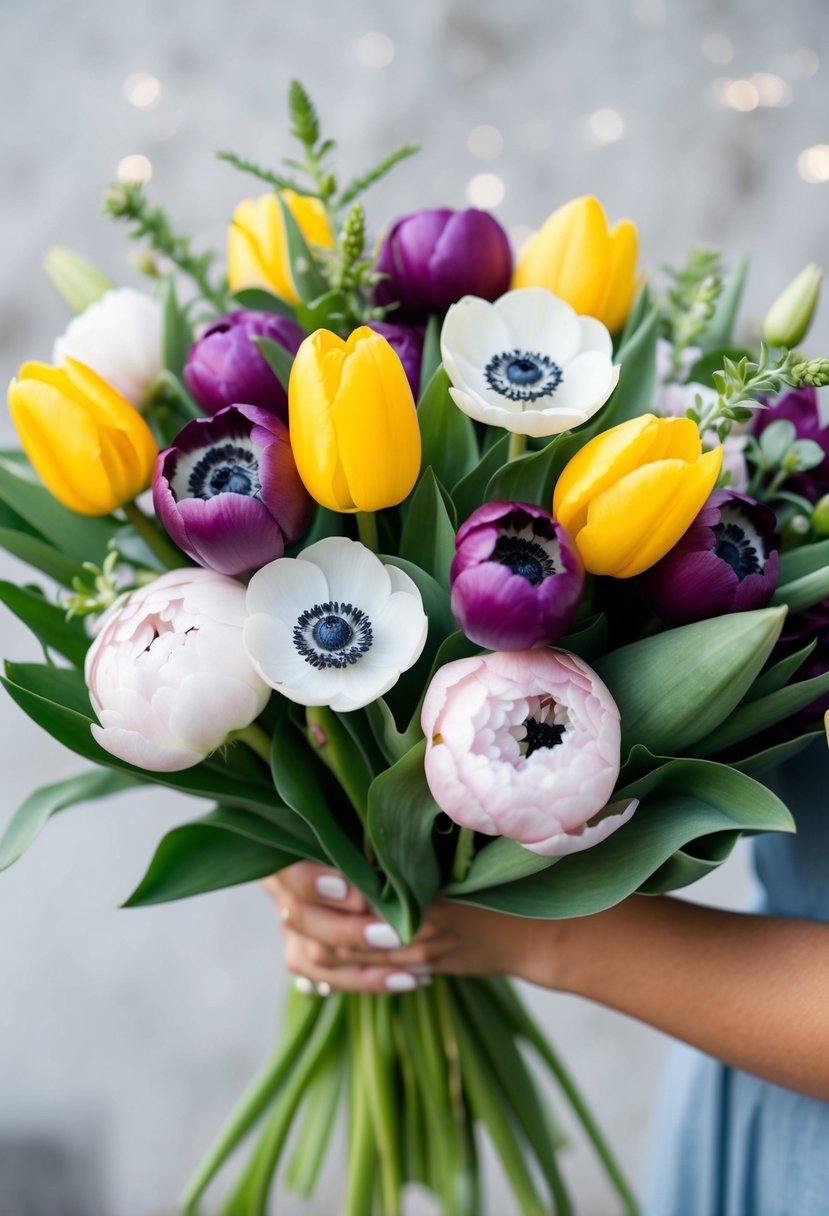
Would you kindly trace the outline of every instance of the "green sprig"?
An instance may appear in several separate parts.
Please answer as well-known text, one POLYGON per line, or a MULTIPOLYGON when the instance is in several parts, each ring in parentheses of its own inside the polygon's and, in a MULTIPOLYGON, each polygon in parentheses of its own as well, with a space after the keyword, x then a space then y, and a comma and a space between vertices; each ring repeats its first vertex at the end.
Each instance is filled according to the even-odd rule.
POLYGON ((674 284, 667 294, 664 311, 673 347, 671 372, 674 377, 680 370, 682 353, 705 332, 714 314, 714 306, 722 291, 722 268, 718 252, 701 248, 691 251, 687 263, 680 269, 667 268, 667 274, 674 284))
POLYGON ((383 177, 394 167, 403 160, 409 158, 420 151, 420 145, 414 144, 407 144, 400 147, 386 157, 376 166, 361 176, 352 180, 344 190, 338 201, 338 207, 345 207, 383 177))
POLYGON ((776 358, 770 357, 769 348, 762 343, 757 363, 745 356, 736 362, 724 356, 722 369, 714 373, 712 379, 718 395, 708 407, 704 406, 701 397, 697 395, 695 406, 687 411, 687 416, 696 423, 701 435, 705 435, 711 428, 715 428, 721 442, 728 434, 735 422, 748 421, 757 410, 765 407, 759 397, 778 394, 783 386, 798 387, 803 384, 814 386, 829 384, 829 359, 821 358, 806 360, 799 354, 782 349, 776 358))
POLYGON ((216 153, 218 159, 229 163, 242 172, 247 173, 268 184, 277 190, 290 190, 298 194, 310 194, 309 188, 303 185, 294 179, 267 169, 230 151, 220 151, 216 153))

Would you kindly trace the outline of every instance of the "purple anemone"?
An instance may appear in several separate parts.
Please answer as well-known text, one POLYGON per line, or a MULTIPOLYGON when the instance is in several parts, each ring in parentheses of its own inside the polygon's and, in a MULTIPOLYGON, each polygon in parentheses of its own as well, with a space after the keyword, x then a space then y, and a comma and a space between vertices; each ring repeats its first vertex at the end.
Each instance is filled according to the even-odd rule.
POLYGON ((670 625, 685 624, 724 614, 761 608, 768 604, 778 581, 779 562, 775 515, 770 508, 745 495, 728 490, 711 493, 699 514, 672 550, 642 576, 641 584, 647 599, 660 617, 670 625))
POLYGON ((285 544, 299 539, 309 525, 314 503, 299 478, 286 426, 269 411, 250 405, 234 405, 221 410, 212 418, 194 419, 184 427, 171 447, 160 453, 154 470, 152 490, 156 514, 175 543, 198 563, 225 575, 246 575, 284 554, 285 544))
POLYGON ((452 611, 460 627, 473 642, 492 650, 523 650, 546 645, 559 638, 567 629, 580 603, 584 577, 583 565, 569 536, 548 512, 529 504, 514 502, 488 502, 474 512, 458 530, 450 577, 452 611))
POLYGON ((507 236, 500 224, 488 213, 474 209, 459 211, 444 208, 420 211, 399 219, 388 234, 381 249, 376 270, 386 276, 375 288, 376 303, 383 305, 399 304, 401 315, 421 317, 431 312, 442 313, 466 294, 493 301, 509 290, 512 272, 512 256, 507 236))
POLYGON ((295 322, 276 313, 246 310, 237 310, 215 320, 191 348, 183 373, 188 389, 204 411, 211 415, 228 406, 239 402, 259 406, 272 412, 287 422, 288 413, 287 394, 254 342, 255 337, 265 337, 279 344, 291 354, 295 354, 305 335, 295 322))

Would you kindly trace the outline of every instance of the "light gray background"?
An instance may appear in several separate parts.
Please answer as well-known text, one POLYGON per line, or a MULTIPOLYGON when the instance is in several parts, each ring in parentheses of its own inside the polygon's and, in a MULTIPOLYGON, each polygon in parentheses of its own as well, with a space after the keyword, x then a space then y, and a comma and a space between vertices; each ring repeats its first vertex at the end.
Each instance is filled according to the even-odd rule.
MULTIPOLYGON (((534 0, 345 4, 135 0, 32 0, 3 8, 2 57, 0 357, 6 381, 24 358, 47 358, 67 313, 37 268, 45 247, 57 242, 82 250, 118 281, 131 281, 123 233, 99 216, 101 194, 123 155, 143 152, 153 163, 152 192, 182 228, 219 245, 234 202, 257 186, 211 158, 214 149, 228 146, 266 163, 289 151, 283 99, 291 75, 308 84, 348 171, 358 171, 400 141, 423 141, 425 151, 369 197, 372 224, 428 204, 464 205, 468 181, 481 173, 497 173, 506 187, 498 215, 518 237, 563 201, 586 190, 599 194, 613 218, 627 213, 639 223, 645 267, 654 268, 698 242, 717 242, 732 257, 747 247, 755 253, 744 318, 755 325, 772 297, 807 260, 827 261, 827 184, 803 182, 796 165, 802 149, 829 141, 825 8, 820 0, 744 0, 691 4, 670 0, 584 0, 578 5, 534 0), (757 72, 776 73, 791 104, 743 112, 718 104, 730 79, 757 72), (140 70, 155 75, 163 86, 156 105, 141 110, 124 99, 124 79, 140 70), (503 134, 504 153, 486 163, 469 152, 467 134, 484 123, 503 134), (591 134, 590 115, 603 107, 622 115, 624 137, 601 146, 591 134), (364 37, 378 32, 393 40, 394 58, 376 67, 389 43, 364 37)), ((138 880, 158 838, 172 825, 200 812, 198 803, 158 791, 62 815, 17 867, 0 877, 0 1214, 6 1216, 169 1216, 181 1186, 227 1109, 263 1056, 275 1031, 285 981, 272 911, 257 889, 242 889, 148 912, 114 910, 138 880)), ((534 1009, 575 1071, 636 1183, 643 1177, 647 1121, 664 1042, 657 1034, 575 999, 532 992, 534 1009)), ((34 784, 78 771, 83 764, 38 733, 7 700, 0 703, 1 823, 34 784)), ((615 1210, 588 1156, 577 1147, 566 1158, 582 1216, 604 1216, 615 1210)), ((737 904, 751 896, 745 860, 739 857, 694 895, 737 904)), ((334 1167, 310 1207, 285 1198, 280 1213, 335 1213, 341 1180, 334 1167)), ((2 654, 17 659, 37 657, 24 629, 2 616, 2 654)), ((829 349, 825 306, 810 343, 817 352, 829 349)), ((498 1182, 490 1188, 491 1216, 509 1211, 498 1182)), ((26 570, 2 556, 0 577, 25 579, 26 570)), ((13 440, 4 416, 0 441, 13 440)))

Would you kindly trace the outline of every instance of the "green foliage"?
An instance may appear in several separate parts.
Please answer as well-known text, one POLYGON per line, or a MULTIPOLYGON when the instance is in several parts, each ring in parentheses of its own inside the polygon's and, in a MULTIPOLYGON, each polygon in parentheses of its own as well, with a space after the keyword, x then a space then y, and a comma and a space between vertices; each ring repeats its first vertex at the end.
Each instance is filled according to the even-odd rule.
POLYGON ((167 370, 180 379, 194 336, 185 310, 179 306, 173 276, 168 276, 164 283, 162 299, 162 349, 164 366, 167 370))
POLYGON ((424 571, 448 590, 450 565, 455 552, 455 529, 448 513, 443 491, 432 468, 425 468, 411 497, 400 539, 400 557, 424 571))
POLYGON ((699 339, 699 344, 705 354, 732 342, 736 318, 743 292, 748 266, 748 257, 743 254, 729 277, 725 281, 723 288, 717 300, 712 318, 699 339))
POLYGON ((457 408, 449 393, 450 380, 442 366, 438 366, 423 392, 418 405, 418 419, 422 442, 422 467, 427 470, 430 466, 443 486, 453 486, 473 470, 478 462, 478 446, 473 423, 470 418, 457 408))
POLYGON ((0 601, 29 627, 44 647, 51 649, 64 656, 77 666, 82 666, 90 642, 81 620, 66 621, 66 611, 49 603, 39 589, 29 590, 8 582, 0 581, 0 601))
POLYGON ((90 559, 101 566, 108 553, 108 543, 117 533, 119 523, 111 517, 80 516, 62 506, 35 478, 28 463, 20 452, 0 452, 0 501, 12 510, 34 533, 37 537, 67 557, 79 563, 90 559))
POLYGON ((294 355, 278 342, 263 336, 252 338, 255 344, 287 394, 291 371, 294 360, 294 355))

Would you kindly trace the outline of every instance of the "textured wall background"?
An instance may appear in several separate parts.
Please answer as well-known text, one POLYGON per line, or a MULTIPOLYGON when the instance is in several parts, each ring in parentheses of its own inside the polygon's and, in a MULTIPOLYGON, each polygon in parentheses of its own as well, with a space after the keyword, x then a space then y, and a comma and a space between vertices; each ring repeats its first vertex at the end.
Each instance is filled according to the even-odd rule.
MULTIPOLYGON (((749 325, 806 260, 828 261, 829 151, 804 151, 829 141, 826 10, 822 0, 722 0, 686 5, 677 0, 583 0, 579 6, 538 0, 421 0, 416 4, 256 3, 252 0, 34 1, 3 9, 2 49, 0 360, 6 381, 25 357, 46 358, 67 314, 38 269, 42 250, 55 241, 82 250, 119 282, 132 278, 123 234, 99 216, 101 194, 123 156, 143 153, 153 164, 152 192, 199 241, 221 243, 229 210, 251 185, 211 155, 228 146, 265 163, 288 152, 283 98, 291 75, 307 83, 350 171, 361 169, 400 141, 423 141, 424 152, 369 196, 372 223, 424 205, 490 202, 518 239, 559 203, 583 191, 596 192, 613 218, 628 213, 640 224, 644 265, 654 268, 699 241, 755 252, 744 317, 749 325), (152 84, 136 91, 135 73, 149 73, 161 86, 151 105, 152 84)), ((258 891, 246 888, 156 910, 117 912, 166 828, 200 812, 197 803, 158 791, 60 816, 21 864, 0 877, 0 1216, 169 1216, 182 1183, 226 1111, 270 1045, 285 983, 271 910, 258 891)), ((631 1022, 571 998, 533 993, 533 1005, 575 1070, 636 1182, 643 1176, 648 1113, 664 1040, 631 1022)), ((46 740, 6 701, 0 703, 1 822, 35 784, 80 770, 80 762, 46 740)), ((607 1190, 583 1152, 575 1148, 567 1160, 584 1216, 611 1214, 607 1190)), ((698 896, 737 904, 749 896, 745 861, 737 857, 698 896)), ((284 1215, 334 1213, 340 1186, 335 1168, 312 1205, 282 1202, 284 1215)), ((2 653, 17 660, 37 657, 26 631, 5 614, 2 653)), ((829 348, 826 305, 812 334, 815 348, 829 348)), ((0 578, 26 578, 23 568, 0 556, 0 578)), ((507 1203, 494 1183, 489 1213, 504 1216, 507 1203)), ((0 443, 12 442, 11 427, 1 418, 0 443)))

